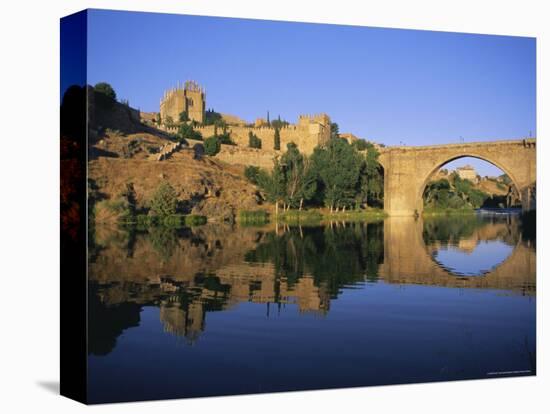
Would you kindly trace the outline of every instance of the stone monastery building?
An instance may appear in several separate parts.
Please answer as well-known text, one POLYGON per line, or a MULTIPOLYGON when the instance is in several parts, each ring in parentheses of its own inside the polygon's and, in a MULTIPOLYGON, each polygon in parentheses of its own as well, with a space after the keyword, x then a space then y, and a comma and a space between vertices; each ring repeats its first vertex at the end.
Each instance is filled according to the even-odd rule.
POLYGON ((203 123, 205 119, 205 102, 206 98, 204 89, 193 81, 187 81, 182 88, 179 84, 176 88, 166 91, 160 103, 160 115, 162 120, 166 120, 170 118, 172 121, 177 122, 181 113, 186 111, 189 119, 199 123, 203 123))

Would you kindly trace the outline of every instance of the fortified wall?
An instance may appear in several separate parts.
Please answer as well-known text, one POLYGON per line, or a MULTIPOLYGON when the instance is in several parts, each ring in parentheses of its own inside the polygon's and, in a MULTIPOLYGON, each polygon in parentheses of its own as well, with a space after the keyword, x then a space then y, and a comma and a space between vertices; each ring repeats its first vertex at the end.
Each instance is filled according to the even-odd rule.
MULTIPOLYGON (((254 166, 270 170, 273 166, 274 158, 281 155, 284 152, 270 149, 258 149, 240 146, 222 144, 219 153, 215 155, 215 158, 229 164, 247 166, 254 166)), ((190 147, 194 147, 196 145, 202 145, 203 141, 193 140, 187 140, 190 147)))
MULTIPOLYGON (((302 153, 311 154, 316 146, 325 144, 330 138, 330 118, 325 114, 318 115, 301 115, 297 124, 285 126, 279 129, 280 141, 280 149, 284 151, 287 145, 292 142, 296 144, 302 153)), ((251 132, 257 136, 262 142, 262 150, 270 151, 275 149, 274 141, 275 133, 275 128, 266 126, 257 127, 235 126, 229 125, 227 130, 233 142, 240 147, 249 147, 249 133, 251 132)), ((215 134, 215 128, 212 124, 208 126, 194 127, 196 131, 200 132, 203 138, 207 138, 215 134)), ((219 127, 217 129, 218 134, 222 132, 219 127)))
MULTIPOLYGON (((222 145, 221 150, 215 157, 230 164, 259 166, 268 169, 272 168, 274 158, 281 155, 286 149, 288 144, 295 143, 302 153, 310 155, 317 146, 326 144, 331 138, 331 121, 328 115, 324 114, 308 115, 300 115, 296 124, 286 125, 278 129, 280 140, 279 150, 275 150, 275 139, 276 129, 266 122, 256 122, 254 126, 245 124, 239 117, 226 115, 221 116, 227 124, 225 131, 236 145, 222 145), (249 148, 250 133, 261 139, 261 149, 249 148)), ((169 117, 175 124, 179 122, 181 113, 186 112, 189 119, 200 126, 193 126, 194 130, 200 133, 204 139, 223 133, 222 128, 211 125, 204 125, 206 117, 206 97, 204 89, 193 81, 187 81, 182 88, 179 84, 176 88, 165 92, 160 102, 160 116, 162 123, 156 127, 170 133, 178 133, 178 125, 166 126, 166 121, 169 117)), ((169 147, 166 154, 162 153, 158 155, 159 160, 171 156, 169 147)), ((202 143, 199 141, 188 140, 191 147, 202 143)))

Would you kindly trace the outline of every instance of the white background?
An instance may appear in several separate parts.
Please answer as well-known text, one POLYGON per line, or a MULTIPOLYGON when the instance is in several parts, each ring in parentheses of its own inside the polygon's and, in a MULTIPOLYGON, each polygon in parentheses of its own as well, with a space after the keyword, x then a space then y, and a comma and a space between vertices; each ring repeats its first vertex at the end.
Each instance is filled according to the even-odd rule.
POLYGON ((544 281, 549 262, 545 233, 547 221, 541 206, 549 205, 546 191, 548 151, 547 138, 549 109, 548 105, 549 45, 550 12, 545 10, 544 1, 422 0, 355 2, 342 0, 326 1, 197 1, 140 0, 82 1, 78 0, 44 1, 4 0, 0 7, 0 72, 0 269, 0 412, 81 412, 88 409, 97 412, 203 412, 207 411, 280 413, 285 412, 334 412, 342 411, 448 413, 463 412, 535 413, 550 412, 549 336, 544 327, 549 307, 545 302, 549 284, 544 281), (499 34, 537 36, 538 109, 538 294, 538 377, 471 381, 232 397, 106 405, 89 408, 57 395, 59 376, 59 239, 58 235, 59 165, 58 135, 59 81, 59 18, 87 7, 105 8, 334 23, 499 34))

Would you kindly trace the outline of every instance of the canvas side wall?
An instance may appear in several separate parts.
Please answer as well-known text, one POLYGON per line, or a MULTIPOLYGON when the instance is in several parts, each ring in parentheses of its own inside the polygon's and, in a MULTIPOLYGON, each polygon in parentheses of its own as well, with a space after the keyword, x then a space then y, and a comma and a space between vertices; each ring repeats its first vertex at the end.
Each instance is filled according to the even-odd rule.
POLYGON ((60 59, 61 93, 60 122, 60 185, 60 350, 60 393, 65 396, 85 403, 87 399, 87 228, 86 178, 87 146, 87 99, 86 95, 87 63, 87 11, 83 11, 61 19, 60 29, 61 53, 60 59))

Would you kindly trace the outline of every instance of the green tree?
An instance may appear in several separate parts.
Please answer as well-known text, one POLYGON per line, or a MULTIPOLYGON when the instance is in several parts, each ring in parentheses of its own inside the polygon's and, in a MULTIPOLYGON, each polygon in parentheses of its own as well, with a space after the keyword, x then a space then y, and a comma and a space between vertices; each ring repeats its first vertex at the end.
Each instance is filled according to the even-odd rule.
POLYGON ((257 177, 258 185, 264 192, 268 201, 274 203, 275 207, 275 215, 278 215, 279 204, 284 201, 286 193, 285 175, 281 164, 278 158, 275 158, 272 171, 269 173, 263 170, 261 170, 257 177))
POLYGON ((299 152, 298 147, 293 143, 287 144, 287 150, 281 158, 281 164, 284 168, 285 196, 284 202, 288 210, 289 207, 302 209, 304 201, 308 201, 314 196, 316 189, 316 176, 313 170, 311 161, 299 152))
POLYGON ((330 126, 331 137, 332 139, 339 138, 339 127, 337 123, 331 123, 330 126))
POLYGON ((313 166, 321 181, 324 189, 324 195, 323 199, 325 206, 329 207, 332 212, 335 208, 337 212, 341 208, 345 209, 349 205, 354 204, 362 166, 364 161, 360 154, 345 140, 339 138, 337 139, 331 139, 325 147, 316 147, 312 156, 313 166))
POLYGON ((206 155, 213 156, 220 152, 221 148, 221 142, 218 136, 211 136, 204 141, 204 148, 206 155))
POLYGON ((252 131, 249 131, 249 147, 252 148, 261 149, 262 145, 262 142, 260 138, 255 135, 252 131))
POLYGON ((110 84, 105 82, 99 82, 94 86, 94 90, 97 92, 102 94, 113 100, 116 100, 116 94, 114 90, 110 84))
POLYGON ((279 128, 275 128, 274 137, 274 149, 276 150, 280 150, 280 133, 279 128))
POLYGON ((281 120, 280 114, 277 119, 270 122, 268 118, 268 124, 272 127, 276 129, 279 129, 285 126, 289 125, 289 122, 285 120, 281 120))
POLYGON ((165 117, 164 121, 164 125, 167 127, 173 127, 174 125, 174 121, 172 117, 168 115, 168 116, 165 117))
POLYGON ((449 192, 447 198, 443 198, 442 200, 441 207, 447 208, 458 209, 463 208, 466 204, 466 202, 459 196, 455 193, 450 193, 449 192))
POLYGON ((366 141, 362 139, 358 139, 357 141, 354 141, 352 145, 359 151, 363 151, 367 149, 368 145, 366 141))
POLYGON ((225 123, 221 114, 217 112, 216 112, 212 109, 208 109, 210 110, 205 111, 205 116, 204 125, 216 125, 223 126, 225 123))
POLYGON ((231 138, 230 133, 226 131, 219 135, 218 136, 221 144, 232 145, 236 145, 231 138))
POLYGON ((177 135, 177 139, 180 141, 187 139, 200 140, 202 139, 202 136, 200 132, 194 130, 194 129, 191 125, 183 123, 179 126, 177 135))
POLYGON ((463 179, 454 172, 450 175, 448 180, 443 178, 436 181, 431 182, 427 185, 423 195, 425 206, 447 209, 446 208, 456 209, 463 208, 480 208, 490 196, 486 193, 476 188, 470 180, 463 179))
POLYGON ((364 161, 361 169, 360 180, 360 188, 357 201, 361 204, 365 202, 369 205, 375 204, 380 207, 382 205, 383 189, 384 184, 383 179, 383 171, 378 159, 379 153, 375 146, 371 143, 367 143, 366 141, 360 140, 365 145, 354 145, 355 149, 362 151, 366 150, 364 161))
POLYGON ((244 172, 245 177, 253 184, 258 184, 258 177, 260 173, 260 168, 256 166, 246 166, 244 172))
POLYGON ((159 186, 155 192, 151 201, 151 212, 154 214, 163 218, 172 215, 176 213, 177 207, 177 194, 174 188, 167 182, 163 181, 159 186))
POLYGON ((466 200, 470 191, 471 191, 473 184, 470 180, 463 179, 456 173, 451 176, 452 183, 454 187, 456 193, 464 199, 466 200))
POLYGON ((148 229, 148 239, 151 245, 159 254, 164 261, 168 260, 174 253, 179 245, 179 241, 176 229, 169 226, 153 226, 148 229))
POLYGON ((424 191, 424 203, 428 206, 445 208, 448 207, 449 194, 451 189, 449 181, 445 179, 441 179, 429 183, 424 191))

